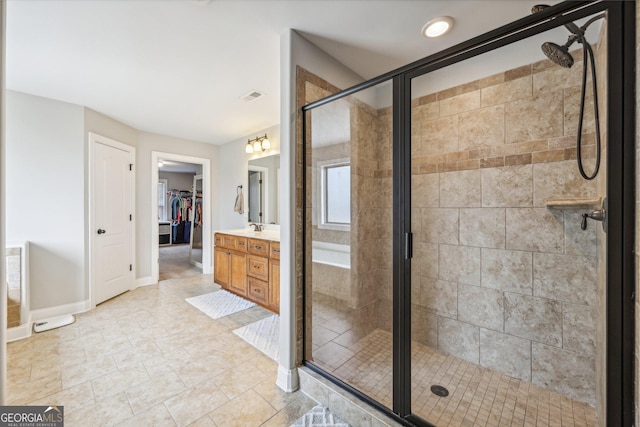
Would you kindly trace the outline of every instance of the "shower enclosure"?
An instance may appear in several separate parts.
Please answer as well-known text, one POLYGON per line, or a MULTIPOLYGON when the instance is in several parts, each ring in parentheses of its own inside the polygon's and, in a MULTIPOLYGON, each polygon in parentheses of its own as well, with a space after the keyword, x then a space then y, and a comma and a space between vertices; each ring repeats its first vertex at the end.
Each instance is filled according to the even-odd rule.
POLYGON ((304 268, 304 363, 400 421, 420 425, 483 425, 504 423, 543 425, 622 425, 632 402, 632 354, 623 348, 633 336, 622 320, 633 322, 632 306, 622 299, 633 287, 628 236, 633 228, 633 192, 628 203, 624 194, 633 178, 633 160, 626 159, 622 152, 633 149, 633 132, 621 126, 624 77, 621 53, 608 48, 622 45, 625 4, 618 3, 574 4, 551 7, 448 51, 343 92, 332 93, 329 84, 305 84, 304 129, 305 145, 304 268), (583 68, 583 48, 561 50, 565 66, 570 54, 575 63, 568 69, 544 56, 551 42, 564 40, 576 27, 590 43, 597 75, 583 68), (584 179, 576 162, 579 151, 583 170, 590 179, 584 179), (594 86, 598 85, 598 106, 594 106, 594 86))

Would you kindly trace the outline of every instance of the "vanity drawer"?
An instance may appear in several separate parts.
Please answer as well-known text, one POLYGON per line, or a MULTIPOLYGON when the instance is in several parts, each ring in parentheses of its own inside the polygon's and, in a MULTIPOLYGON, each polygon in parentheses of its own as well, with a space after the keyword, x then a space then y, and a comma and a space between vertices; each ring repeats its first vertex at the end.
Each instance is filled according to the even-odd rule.
POLYGON ((270 251, 269 258, 279 260, 280 258, 280 243, 278 242, 270 242, 270 251))
POLYGON ((244 252, 246 252, 247 248, 247 238, 241 237, 234 237, 234 248, 239 251, 244 252))
POLYGON ((268 283, 249 276, 248 281, 248 293, 250 298, 254 301, 260 304, 266 305, 268 302, 268 283))
POLYGON ((248 252, 251 254, 257 255, 265 257, 268 257, 269 253, 269 242, 265 240, 257 239, 253 239, 249 238, 247 244, 248 252))
POLYGON ((246 252, 247 242, 247 238, 243 237, 236 236, 224 234, 216 233, 214 236, 214 242, 215 246, 218 246, 233 250, 240 252, 246 252))
POLYGON ((247 275, 264 281, 268 281, 269 271, 268 265, 269 265, 267 258, 253 255, 247 255, 247 275))

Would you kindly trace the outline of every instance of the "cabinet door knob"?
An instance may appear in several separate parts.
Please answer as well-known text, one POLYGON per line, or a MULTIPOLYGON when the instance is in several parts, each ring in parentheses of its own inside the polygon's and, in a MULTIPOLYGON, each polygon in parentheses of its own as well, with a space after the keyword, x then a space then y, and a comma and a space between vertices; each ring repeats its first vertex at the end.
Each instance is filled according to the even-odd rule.
POLYGON ((102 235, 100 234, 105 234, 106 232, 106 230, 102 229, 98 229, 97 232, 97 234, 102 235))

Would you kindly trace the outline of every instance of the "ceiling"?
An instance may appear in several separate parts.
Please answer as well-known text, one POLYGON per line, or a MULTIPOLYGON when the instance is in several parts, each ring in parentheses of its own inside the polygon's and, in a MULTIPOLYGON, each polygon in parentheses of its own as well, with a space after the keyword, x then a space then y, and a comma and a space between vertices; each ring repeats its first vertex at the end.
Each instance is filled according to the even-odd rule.
POLYGON ((279 65, 280 35, 291 27, 367 80, 373 77, 461 42, 529 14, 534 1, 506 1, 304 0, 163 0, 92 1, 86 0, 9 0, 7 11, 7 88, 85 106, 142 130, 215 144, 223 144, 279 123, 279 65), (442 39, 427 39, 419 33, 425 22, 439 15, 451 15, 457 23, 452 31, 442 39), (266 95, 253 102, 246 103, 239 97, 255 89, 266 95))

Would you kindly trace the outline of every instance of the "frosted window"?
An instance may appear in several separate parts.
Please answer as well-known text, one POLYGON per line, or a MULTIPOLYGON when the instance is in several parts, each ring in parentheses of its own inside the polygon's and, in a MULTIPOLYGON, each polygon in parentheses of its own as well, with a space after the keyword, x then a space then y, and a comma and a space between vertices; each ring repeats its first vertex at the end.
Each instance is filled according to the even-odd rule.
POLYGON ((326 222, 330 224, 350 224, 350 165, 340 165, 340 166, 325 167, 326 193, 326 202, 325 206, 326 222))

